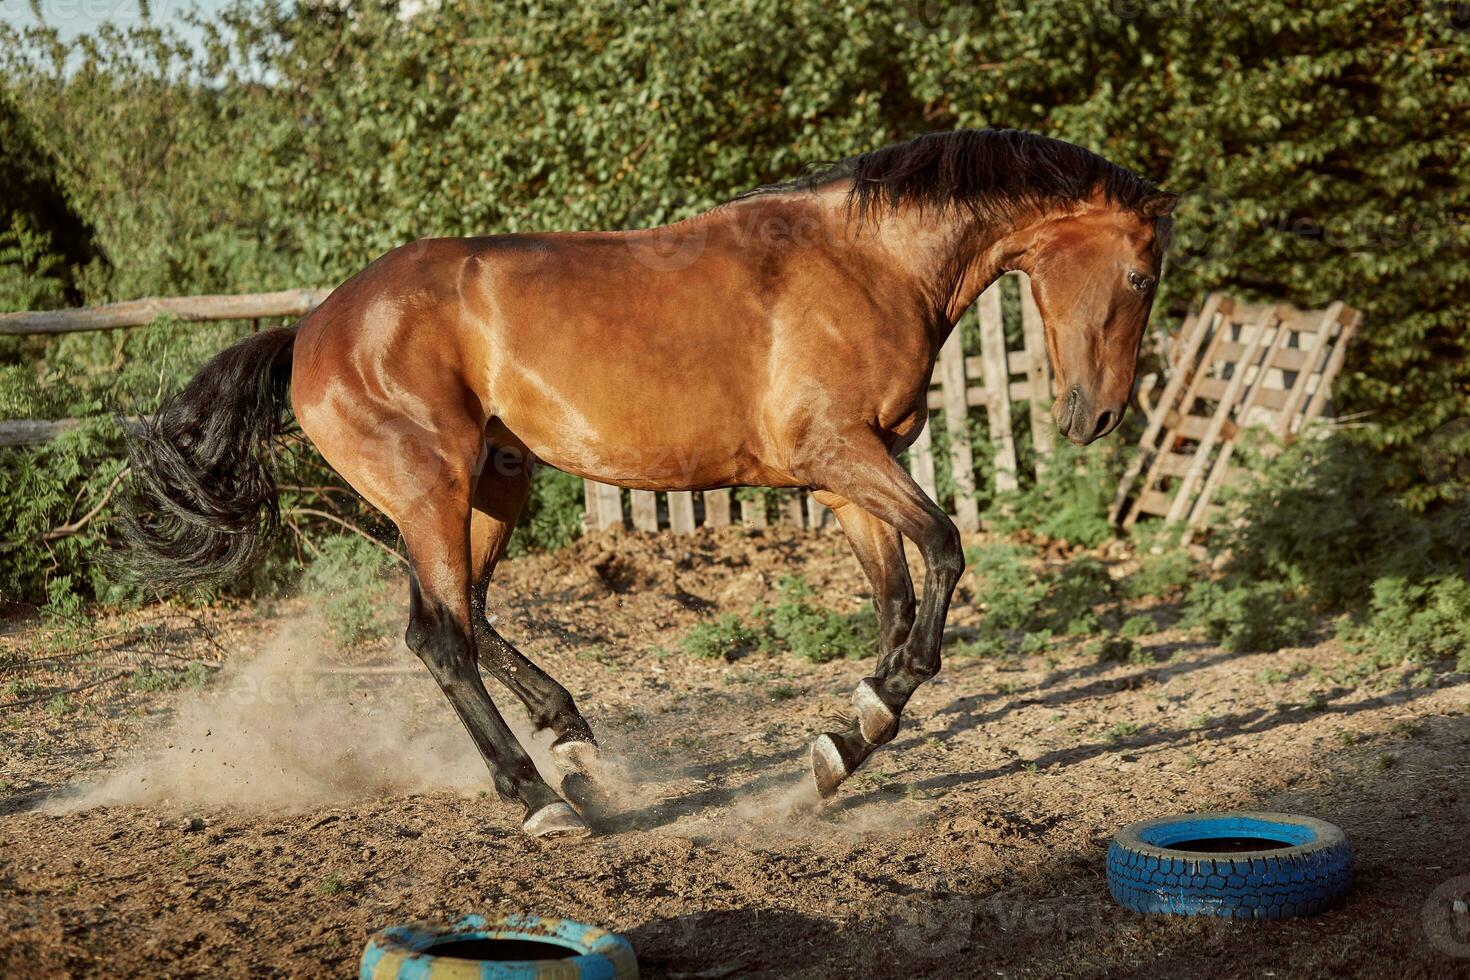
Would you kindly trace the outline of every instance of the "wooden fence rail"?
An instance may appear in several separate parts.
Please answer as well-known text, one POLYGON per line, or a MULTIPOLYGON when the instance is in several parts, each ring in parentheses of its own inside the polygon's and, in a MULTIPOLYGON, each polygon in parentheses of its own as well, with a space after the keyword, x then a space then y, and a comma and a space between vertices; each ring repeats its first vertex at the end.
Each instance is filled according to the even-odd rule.
POLYGON ((104 330, 146 325, 161 316, 170 316, 183 321, 192 322, 302 316, 324 300, 331 290, 323 289, 298 289, 256 294, 152 298, 77 309, 0 313, 0 335, 55 334, 104 330))

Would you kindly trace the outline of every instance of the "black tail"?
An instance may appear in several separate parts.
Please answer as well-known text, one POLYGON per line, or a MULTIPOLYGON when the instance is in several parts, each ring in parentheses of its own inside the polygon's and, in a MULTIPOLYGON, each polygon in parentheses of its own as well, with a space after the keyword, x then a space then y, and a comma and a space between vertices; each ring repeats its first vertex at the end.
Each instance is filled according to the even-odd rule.
POLYGON ((116 559, 131 577, 166 588, 203 585, 239 577, 251 569, 277 532, 280 519, 272 460, 272 438, 283 431, 295 327, 258 333, 220 353, 201 369, 182 391, 166 400, 150 419, 130 430, 127 437, 132 482, 120 509, 120 524, 128 549, 116 559))

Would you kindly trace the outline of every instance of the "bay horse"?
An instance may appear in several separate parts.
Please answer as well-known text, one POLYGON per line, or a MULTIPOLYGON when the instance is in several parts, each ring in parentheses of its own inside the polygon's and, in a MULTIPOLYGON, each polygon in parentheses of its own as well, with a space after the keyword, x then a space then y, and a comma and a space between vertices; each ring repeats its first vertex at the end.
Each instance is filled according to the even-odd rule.
POLYGON ((855 721, 815 739, 810 759, 817 790, 825 799, 878 747, 893 739, 909 696, 939 669, 947 608, 964 564, 957 528, 896 460, 927 422, 926 396, 939 347, 976 296, 1007 270, 1028 273, 1059 391, 1051 412, 1062 435, 1083 445, 1117 427, 1132 391, 1136 359, 1161 270, 1177 196, 1089 151, 1059 140, 1011 129, 935 133, 866 153, 789 183, 765 186, 678 224, 636 231, 528 234, 422 240, 390 251, 343 284, 295 326, 253 335, 215 357, 131 437, 132 488, 119 519, 130 549, 123 559, 144 576, 174 584, 228 580, 249 568, 279 524, 271 440, 284 430, 287 394, 301 429, 335 470, 401 531, 411 567, 407 643, 436 679, 482 755, 501 797, 524 807, 523 830, 533 835, 588 833, 584 817, 541 777, 489 698, 476 662, 521 699, 537 729, 551 729, 561 790, 576 803, 596 760, 596 739, 568 693, 499 634, 486 616, 486 586, 524 506, 534 462, 615 486, 685 492, 743 485, 808 489, 834 513, 872 587, 880 634, 880 660, 854 692, 855 721), (902 539, 918 547, 927 572, 917 606, 902 539))

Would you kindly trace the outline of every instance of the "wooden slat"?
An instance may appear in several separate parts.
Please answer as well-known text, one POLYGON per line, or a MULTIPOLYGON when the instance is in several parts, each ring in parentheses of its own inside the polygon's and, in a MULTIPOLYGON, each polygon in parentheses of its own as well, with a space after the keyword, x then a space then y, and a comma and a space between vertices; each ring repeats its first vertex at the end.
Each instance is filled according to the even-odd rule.
POLYGON ((1017 490, 1017 464, 1011 421, 1000 292, 997 284, 993 284, 979 298, 981 353, 984 369, 985 388, 992 394, 987 409, 990 436, 995 449, 993 466, 997 493, 1017 490))
POLYGON ((1318 335, 1318 342, 1309 352, 1311 359, 1298 374, 1285 402, 1272 427, 1272 435, 1280 441, 1290 437, 1292 423, 1307 396, 1311 378, 1325 369, 1333 336, 1337 336, 1337 345, 1341 346, 1343 342, 1339 325, 1346 307, 1340 300, 1331 304, 1322 315, 1318 335))
POLYGON ((0 447, 13 447, 41 445, 54 440, 64 433, 73 429, 81 422, 77 419, 43 420, 21 419, 17 420, 0 421, 0 447))
MULTIPOLYGON (((1274 352, 1269 363, 1270 367, 1286 371, 1300 372, 1305 366, 1314 361, 1315 349, 1281 347, 1274 352)), ((1220 361, 1236 362, 1244 352, 1246 346, 1233 342, 1223 343, 1219 354, 1220 361)))
POLYGON ((623 528, 623 514, 621 502, 621 492, 619 488, 605 484, 597 483, 595 489, 598 520, 597 526, 602 529, 623 528))
MULTIPOLYGON (((1150 476, 1143 485, 1144 492, 1150 488, 1151 470, 1150 464, 1154 461, 1167 418, 1179 401, 1188 381, 1198 374, 1192 368, 1195 356, 1214 318, 1224 303, 1223 294, 1213 293, 1208 296, 1198 317, 1196 329, 1182 335, 1177 348, 1178 359, 1161 395, 1156 410, 1150 417, 1140 444, 1143 449, 1130 464, 1122 479, 1109 514, 1109 520, 1116 523, 1123 515, 1135 482, 1141 472, 1149 472, 1150 476)), ((1136 520, 1137 508, 1126 517, 1126 526, 1130 526, 1136 520)))
MULTIPOLYGON (((1207 299, 1206 308, 1201 311, 1201 322, 1195 337, 1202 342, 1207 334, 1209 339, 1199 360, 1194 359, 1194 351, 1181 351, 1181 367, 1194 366, 1190 369, 1177 372, 1183 391, 1178 400, 1176 409, 1163 413, 1163 419, 1171 418, 1175 410, 1187 416, 1187 409, 1197 401, 1199 385, 1208 380, 1204 376, 1220 344, 1224 343, 1230 334, 1235 304, 1230 297, 1213 295, 1207 299), (1217 303, 1213 310, 1209 307, 1211 299, 1217 303)), ((1157 454, 1152 456, 1141 486, 1144 491, 1156 489, 1160 474, 1161 460, 1157 454)), ((1136 509, 1123 520, 1124 528, 1131 528, 1141 512, 1136 509)), ((1172 444, 1174 436, 1165 429, 1163 436, 1165 446, 1172 444)))
POLYGON ((778 512, 779 521, 782 525, 798 527, 804 527, 803 498, 797 492, 783 491, 781 495, 782 499, 778 512))
POLYGON ((657 496, 655 492, 644 490, 630 490, 632 522, 635 529, 648 532, 658 532, 657 501, 657 496))
POLYGON ((765 510, 765 502, 763 498, 753 500, 747 499, 739 500, 741 524, 748 527, 764 528, 768 523, 765 510))
POLYGON ((1275 308, 1268 308, 1253 325, 1252 339, 1246 353, 1238 364, 1205 433, 1197 445, 1189 471, 1180 480, 1170 510, 1165 516, 1165 523, 1175 523, 1184 519, 1190 510, 1196 488, 1205 475, 1221 431, 1239 398, 1250 368, 1262 347, 1270 326, 1278 320, 1275 308))
POLYGON ((600 529, 598 510, 597 485, 594 481, 584 480, 584 504, 583 525, 585 530, 596 530, 600 529))
POLYGON ((1331 384, 1340 370, 1345 357, 1347 345, 1361 321, 1361 314, 1354 309, 1344 320, 1341 331, 1321 375, 1321 379, 1303 415, 1297 431, 1302 431, 1313 421, 1320 416, 1330 395, 1331 384))
POLYGON ((1181 477, 1187 473, 1193 457, 1189 454, 1165 451, 1160 454, 1158 472, 1163 475, 1181 477))
POLYGON ((1179 419, 1176 423, 1171 423, 1170 427, 1175 435, 1197 442, 1203 437, 1208 428, 1210 418, 1191 415, 1179 419))
POLYGON ((65 310, 0 313, 0 335, 51 334, 103 330, 145 325, 164 315, 188 322, 302 316, 319 304, 333 291, 328 288, 316 289, 298 289, 256 294, 150 298, 99 306, 65 310))
POLYGON ((969 428, 961 331, 955 328, 942 346, 939 361, 939 370, 945 403, 946 430, 949 436, 949 456, 954 485, 954 501, 958 527, 965 532, 979 530, 978 506, 975 498, 974 463, 969 440, 969 428))
POLYGON ((1166 514, 1172 504, 1172 496, 1159 491, 1148 490, 1141 493, 1134 508, 1136 512, 1162 516, 1166 514))
POLYGON ((822 527, 832 513, 819 502, 815 496, 809 493, 805 498, 805 505, 807 524, 807 528, 811 530, 818 530, 822 527))
MULTIPOLYGON (((1226 436, 1188 515, 1187 522, 1190 528, 1197 528, 1204 523, 1215 495, 1229 470, 1230 462, 1236 443, 1234 437, 1226 436)), ((1275 353, 1282 349, 1291 333, 1284 321, 1278 320, 1274 336, 1263 357, 1253 379, 1247 381, 1247 388, 1238 408, 1235 412, 1235 420, 1240 425, 1245 425, 1270 373, 1267 369, 1275 353)), ((1243 377, 1249 370, 1248 353, 1237 364, 1237 370, 1243 377)), ((1189 532, 1185 533, 1184 545, 1189 543, 1189 532)))
POLYGON ((732 491, 728 489, 704 491, 703 496, 705 515, 705 526, 712 527, 722 527, 729 526, 731 522, 731 513, 732 491))
POLYGON ((685 534, 692 533, 695 528, 693 493, 685 491, 683 492, 671 492, 667 494, 668 506, 671 530, 677 534, 685 534))
POLYGON ((1018 278, 1020 294, 1024 344, 1026 348, 1027 358, 1028 391, 1024 397, 1029 403, 1030 426, 1035 457, 1036 478, 1041 479, 1045 471, 1048 459, 1054 451, 1054 422, 1050 413, 1052 385, 1051 370, 1045 342, 1044 323, 1034 296, 1029 278, 1022 273, 1018 278))

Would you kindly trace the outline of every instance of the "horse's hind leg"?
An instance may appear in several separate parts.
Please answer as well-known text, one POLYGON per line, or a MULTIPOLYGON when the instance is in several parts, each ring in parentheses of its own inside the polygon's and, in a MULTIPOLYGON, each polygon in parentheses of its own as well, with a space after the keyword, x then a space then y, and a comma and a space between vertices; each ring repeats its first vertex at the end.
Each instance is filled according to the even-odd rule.
POLYGON ((430 670, 484 759, 500 797, 524 806, 523 829, 533 835, 586 834, 588 827, 575 811, 544 781, 489 697, 477 667, 472 629, 470 527, 473 468, 484 436, 474 423, 430 429, 368 403, 358 403, 351 414, 340 412, 324 401, 297 405, 298 419, 323 455, 346 480, 392 520, 404 537, 410 564, 410 613, 405 642, 430 670))
POLYGON ((585 772, 596 753, 596 743, 591 730, 568 691, 500 635, 486 617, 486 593, 495 568, 504 553, 530 489, 530 463, 505 452, 491 453, 491 463, 478 480, 471 526, 471 547, 474 567, 478 570, 471 598, 472 622, 480 664, 522 701, 535 728, 551 730, 557 735, 550 752, 562 774, 585 772))

